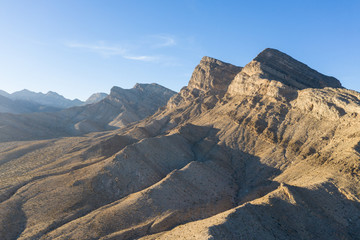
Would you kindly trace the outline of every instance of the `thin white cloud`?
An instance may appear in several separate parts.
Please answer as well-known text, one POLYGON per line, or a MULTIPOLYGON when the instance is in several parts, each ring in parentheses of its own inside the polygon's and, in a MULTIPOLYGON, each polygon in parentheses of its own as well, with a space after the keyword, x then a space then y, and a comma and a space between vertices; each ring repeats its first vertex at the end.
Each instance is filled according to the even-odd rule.
POLYGON ((103 56, 114 56, 118 55, 123 56, 127 51, 125 48, 116 46, 107 46, 103 43, 96 44, 92 44, 72 43, 67 43, 65 44, 67 47, 74 48, 78 48, 87 50, 93 52, 97 53, 103 56))
POLYGON ((154 35, 153 37, 157 39, 158 41, 159 39, 159 43, 154 44, 153 46, 154 48, 158 48, 174 46, 177 44, 174 38, 170 36, 164 35, 154 35))
POLYGON ((168 57, 159 54, 153 55, 138 54, 134 53, 136 48, 136 52, 145 52, 154 51, 155 49, 173 46, 177 44, 173 36, 161 35, 156 35, 148 36, 148 41, 143 42, 138 44, 137 45, 133 43, 127 47, 122 46, 118 45, 110 45, 102 41, 92 44, 87 44, 76 42, 66 42, 64 45, 67 47, 77 49, 82 49, 82 50, 95 53, 105 57, 119 56, 125 59, 138 61, 149 62, 153 62, 164 63, 168 64, 168 57))
POLYGON ((158 60, 158 57, 152 56, 122 56, 126 59, 132 60, 145 61, 150 62, 158 60))

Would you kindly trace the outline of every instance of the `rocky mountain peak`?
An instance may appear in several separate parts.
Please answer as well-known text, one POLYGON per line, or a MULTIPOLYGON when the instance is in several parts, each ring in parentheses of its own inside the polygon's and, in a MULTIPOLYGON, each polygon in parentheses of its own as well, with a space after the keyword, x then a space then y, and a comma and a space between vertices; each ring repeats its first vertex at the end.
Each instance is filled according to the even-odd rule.
POLYGON ((136 83, 133 88, 129 89, 124 89, 120 87, 115 86, 111 88, 110 92, 110 96, 113 97, 124 95, 133 95, 133 94, 137 95, 141 94, 142 95, 151 95, 156 94, 169 96, 169 97, 175 94, 175 92, 158 84, 153 83, 149 84, 136 83))
POLYGON ((142 91, 159 91, 159 90, 161 91, 168 90, 168 89, 158 84, 154 83, 149 83, 151 84, 145 83, 136 83, 133 88, 134 89, 136 89, 142 91))
POLYGON ((107 93, 99 92, 100 93, 95 93, 90 96, 85 102, 85 104, 91 104, 96 103, 107 97, 108 95, 107 93))
POLYGON ((188 85, 188 88, 192 89, 195 88, 205 91, 209 91, 222 92, 226 91, 227 88, 232 80, 236 75, 243 68, 209 57, 205 56, 196 67, 192 75, 188 85))
POLYGON ((260 53, 255 59, 245 66, 242 72, 246 73, 248 75, 257 75, 261 78, 272 80, 276 80, 284 84, 298 89, 313 88, 322 88, 326 87, 341 88, 341 83, 336 78, 327 76, 320 73, 288 55, 276 49, 267 48, 260 53))
POLYGON ((53 96, 59 96, 61 95, 53 91, 49 91, 44 95, 53 96))

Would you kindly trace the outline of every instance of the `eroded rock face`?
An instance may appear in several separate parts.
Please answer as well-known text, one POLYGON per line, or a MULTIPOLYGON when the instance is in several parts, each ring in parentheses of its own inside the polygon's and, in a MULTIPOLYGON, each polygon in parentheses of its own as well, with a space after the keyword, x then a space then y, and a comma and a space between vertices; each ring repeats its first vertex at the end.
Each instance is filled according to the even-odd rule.
POLYGON ((183 106, 184 108, 190 104, 192 104, 200 102, 204 102, 207 109, 213 108, 219 100, 226 92, 231 82, 237 74, 241 71, 242 67, 240 67, 227 63, 221 61, 216 59, 205 56, 196 67, 187 86, 181 89, 180 93, 172 97, 168 103, 167 106, 172 109, 183 106))
POLYGON ((286 85, 299 89, 312 88, 322 88, 326 87, 341 88, 341 83, 335 78, 326 76, 312 69, 306 65, 294 59, 286 54, 279 51, 275 49, 268 48, 263 51, 252 61, 244 67, 244 73, 250 76, 255 74, 262 78, 279 81, 286 85))
POLYGON ((188 88, 191 89, 195 88, 201 90, 209 92, 221 93, 226 91, 228 86, 232 80, 235 76, 242 68, 221 61, 210 57, 204 56, 199 64, 195 69, 188 84, 188 88))
MULTIPOLYGON (((24 142, 0 143, 0 239, 241 239, 357 239, 360 234, 360 93, 342 88, 332 79, 318 73, 284 54, 268 48, 243 69, 205 57, 196 68, 188 86, 169 100, 167 105, 150 117, 113 131, 94 133, 83 137, 24 142)), ((125 94, 121 88, 114 88, 111 96, 120 104, 148 106, 136 95, 150 86, 137 85, 132 91, 125 94)), ((94 122, 87 121, 88 126, 94 122)))

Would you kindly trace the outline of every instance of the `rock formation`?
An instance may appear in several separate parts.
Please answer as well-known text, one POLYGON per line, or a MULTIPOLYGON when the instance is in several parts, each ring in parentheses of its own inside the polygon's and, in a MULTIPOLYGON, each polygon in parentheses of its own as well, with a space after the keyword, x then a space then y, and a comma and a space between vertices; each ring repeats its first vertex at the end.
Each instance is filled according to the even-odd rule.
MULTIPOLYGON (((33 141, 0 143, 0 239, 360 239, 360 93, 342 88, 338 80, 321 74, 275 49, 267 49, 243 68, 237 67, 205 56, 196 68, 188 85, 175 95, 153 115, 135 123, 126 125, 116 120, 112 123, 121 127, 111 131, 93 133, 83 136, 33 141)), ((138 114, 148 108, 146 100, 140 100, 136 92, 156 87, 152 85, 138 85, 127 95, 123 94, 124 89, 114 88, 109 96, 99 103, 103 104, 113 98, 138 106, 134 114, 138 114)))

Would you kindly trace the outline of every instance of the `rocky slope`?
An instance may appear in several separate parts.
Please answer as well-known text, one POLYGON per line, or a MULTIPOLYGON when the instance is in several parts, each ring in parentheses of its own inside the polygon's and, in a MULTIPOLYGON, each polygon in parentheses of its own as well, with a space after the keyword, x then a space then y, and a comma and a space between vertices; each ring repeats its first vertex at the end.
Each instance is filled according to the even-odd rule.
POLYGON ((243 68, 237 67, 205 56, 196 68, 188 85, 169 100, 166 106, 139 122, 127 125, 113 131, 94 133, 79 137, 23 142, 4 142, 0 144, 0 239, 359 239, 360 233, 360 93, 342 88, 337 80, 319 73, 285 54, 273 49, 267 49, 243 68))

